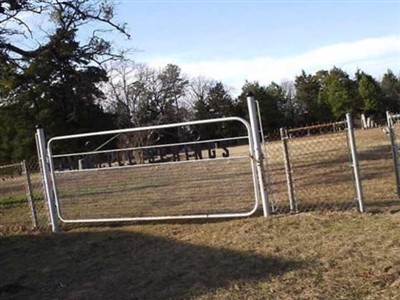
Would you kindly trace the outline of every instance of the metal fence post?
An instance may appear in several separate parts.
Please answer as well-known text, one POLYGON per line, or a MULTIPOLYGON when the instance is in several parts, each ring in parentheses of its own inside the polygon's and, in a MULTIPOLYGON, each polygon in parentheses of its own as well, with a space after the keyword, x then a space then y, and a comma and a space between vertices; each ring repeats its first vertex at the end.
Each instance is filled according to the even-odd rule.
POLYGON ((396 135, 394 129, 394 125, 390 112, 387 111, 386 114, 387 117, 388 131, 389 136, 391 145, 391 149, 393 160, 393 164, 396 184, 397 194, 400 198, 400 176, 399 172, 398 151, 398 147, 396 141, 396 135))
POLYGON ((280 133, 283 146, 283 154, 285 169, 287 183, 288 195, 289 199, 290 209, 293 213, 298 211, 295 196, 293 180, 293 174, 290 161, 288 142, 288 133, 286 128, 280 128, 280 133))
POLYGON ((350 150, 351 152, 352 164, 354 175, 357 198, 359 206, 359 211, 361 212, 365 212, 363 193, 362 188, 362 184, 360 175, 358 158, 356 145, 354 131, 354 126, 352 117, 350 113, 347 113, 346 116, 347 125, 348 129, 348 135, 350 150))
POLYGON ((36 129, 37 129, 37 137, 38 147, 40 159, 42 163, 43 178, 48 207, 50 219, 51 224, 53 232, 58 232, 59 230, 57 221, 57 217, 55 203, 54 199, 53 190, 51 186, 50 171, 47 153, 45 140, 44 131, 41 125, 38 125, 36 129))
POLYGON ((257 174, 259 185, 259 190, 261 194, 261 198, 263 209, 264 216, 266 217, 271 215, 271 209, 269 204, 265 181, 265 174, 263 162, 264 159, 261 147, 260 140, 260 136, 259 125, 257 119, 257 113, 255 101, 253 93, 248 93, 247 98, 247 103, 249 112, 249 116, 251 128, 251 131, 254 143, 254 151, 253 155, 257 165, 257 174))
POLYGON ((26 194, 31 214, 32 220, 32 224, 33 228, 37 228, 38 226, 37 216, 36 209, 33 199, 33 191, 31 182, 30 173, 27 168, 26 159, 21 162, 22 171, 25 176, 26 182, 25 183, 26 189, 26 194))

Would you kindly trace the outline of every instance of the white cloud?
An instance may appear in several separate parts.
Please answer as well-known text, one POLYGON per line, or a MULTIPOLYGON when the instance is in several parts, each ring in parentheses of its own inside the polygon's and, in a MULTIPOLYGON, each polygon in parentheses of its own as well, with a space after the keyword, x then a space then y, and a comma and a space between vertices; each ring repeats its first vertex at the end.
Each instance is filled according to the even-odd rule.
POLYGON ((285 79, 292 79, 304 69, 308 73, 313 73, 318 70, 323 69, 329 69, 335 66, 340 67, 351 74, 355 72, 358 68, 376 77, 381 76, 390 67, 395 73, 400 71, 400 35, 385 36, 387 37, 370 38, 347 43, 339 43, 320 47, 304 53, 289 57, 257 57, 250 59, 196 61, 190 62, 176 58, 162 58, 151 61, 149 64, 154 67, 162 67, 169 63, 174 63, 180 66, 183 72, 189 75, 194 76, 202 75, 219 80, 232 87, 238 92, 246 79, 251 81, 256 80, 263 84, 267 84, 272 81, 280 82, 285 79))

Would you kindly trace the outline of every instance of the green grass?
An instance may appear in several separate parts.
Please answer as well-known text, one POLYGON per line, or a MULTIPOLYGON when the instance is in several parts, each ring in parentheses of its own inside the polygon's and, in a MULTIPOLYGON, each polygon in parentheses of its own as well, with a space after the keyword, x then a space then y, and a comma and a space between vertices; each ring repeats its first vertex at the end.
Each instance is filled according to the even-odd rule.
MULTIPOLYGON (((23 194, 19 194, 21 195, 7 195, 1 196, 0 194, 0 207, 7 208, 11 207, 12 206, 26 205, 27 203, 27 196, 23 194)), ((44 196, 42 193, 38 192, 33 195, 34 202, 35 201, 42 201, 44 200, 44 196)))
POLYGON ((26 202, 27 200, 26 195, 25 197, 22 195, 14 195, 12 196, 0 196, 0 207, 6 207, 16 205, 20 205, 26 202))
POLYGON ((346 213, 308 214, 266 219, 262 217, 232 220, 141 224, 119 227, 65 228, 62 234, 9 233, 0 238, 1 269, 0 276, 0 298, 5 299, 395 299, 400 293, 400 214, 366 214, 346 213))

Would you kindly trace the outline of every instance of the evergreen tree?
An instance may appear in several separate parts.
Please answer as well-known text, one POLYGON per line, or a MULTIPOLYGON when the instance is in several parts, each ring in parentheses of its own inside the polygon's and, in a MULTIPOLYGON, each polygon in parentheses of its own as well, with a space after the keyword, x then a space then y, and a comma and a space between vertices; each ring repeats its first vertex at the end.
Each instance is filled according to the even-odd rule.
MULTIPOLYGON (((62 1, 14 1, 16 5, 1 3, 0 32, 0 67, 3 71, 0 76, 0 134, 6 141, 11 132, 15 134, 14 141, 11 146, 4 143, 0 145, 3 159, 0 163, 22 159, 36 154, 34 135, 36 123, 43 123, 48 136, 98 130, 110 128, 113 119, 98 105, 104 95, 97 85, 107 80, 107 74, 101 67, 101 61, 120 56, 113 53, 111 44, 98 35, 96 29, 86 43, 78 39, 78 33, 87 23, 100 22, 125 33, 124 28, 112 22, 113 7, 104 2, 85 0, 62 1), (23 30, 29 28, 26 24, 19 23, 21 28, 11 28, 7 20, 18 20, 20 13, 39 13, 47 14, 53 25, 47 38, 36 48, 23 49, 15 40, 15 35, 23 34, 23 30), (19 121, 7 124, 9 118, 19 121)), ((76 149, 83 145, 70 145, 76 149)))
POLYGON ((247 107, 246 96, 249 92, 253 93, 254 97, 258 101, 260 109, 261 119, 263 126, 264 131, 278 128, 283 125, 283 121, 284 117, 282 113, 279 108, 280 97, 277 94, 276 87, 273 85, 268 88, 259 84, 258 82, 246 82, 242 88, 242 92, 239 98, 240 105, 245 117, 247 114, 247 107))
POLYGON ((316 75, 306 74, 304 70, 303 70, 301 75, 296 76, 294 85, 295 87, 295 96, 296 102, 298 106, 298 123, 309 123, 318 122, 330 118, 330 111, 327 107, 325 103, 321 103, 318 96, 321 89, 324 73, 320 71, 316 75))
POLYGON ((356 77, 358 85, 358 94, 361 101, 362 105, 361 109, 364 114, 368 116, 377 114, 384 117, 386 107, 383 101, 383 97, 381 89, 378 82, 371 76, 363 72, 358 71, 356 74, 356 77))
POLYGON ((362 106, 359 99, 357 91, 357 85, 355 81, 351 79, 347 73, 342 70, 335 67, 329 71, 329 72, 321 81, 321 90, 319 94, 319 101, 322 105, 324 103, 328 105, 331 111, 334 118, 339 119, 344 118, 346 113, 356 113, 360 112, 362 106))
MULTIPOLYGON (((221 82, 217 82, 212 86, 210 87, 204 99, 200 98, 198 100, 194 105, 195 113, 195 118, 199 120, 207 119, 228 117, 235 115, 236 110, 234 102, 232 98, 226 90, 224 86, 221 82)), ((215 124, 202 125, 199 133, 202 139, 220 138, 222 137, 233 136, 237 134, 238 124, 222 124, 219 123, 215 124)))
POLYGON ((383 76, 381 81, 380 84, 387 109, 388 110, 392 112, 400 112, 400 77, 396 77, 392 71, 388 70, 383 76))

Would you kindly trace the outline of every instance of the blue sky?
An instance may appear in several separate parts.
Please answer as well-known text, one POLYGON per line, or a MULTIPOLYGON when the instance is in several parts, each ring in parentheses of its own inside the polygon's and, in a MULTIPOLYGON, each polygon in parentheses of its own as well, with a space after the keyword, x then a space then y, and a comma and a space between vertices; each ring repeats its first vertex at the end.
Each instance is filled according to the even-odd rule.
POLYGON ((390 68, 396 73, 400 73, 400 1, 200 1, 144 1, 120 0, 117 9, 118 20, 127 22, 132 34, 132 40, 121 44, 138 50, 131 55, 137 62, 145 62, 154 67, 161 67, 169 63, 179 64, 184 72, 191 76, 201 75, 219 80, 239 90, 246 79, 259 81, 264 84, 274 81, 290 80, 303 69, 311 73, 321 69, 329 69, 334 65, 353 73, 359 68, 372 74, 377 78, 390 68))

